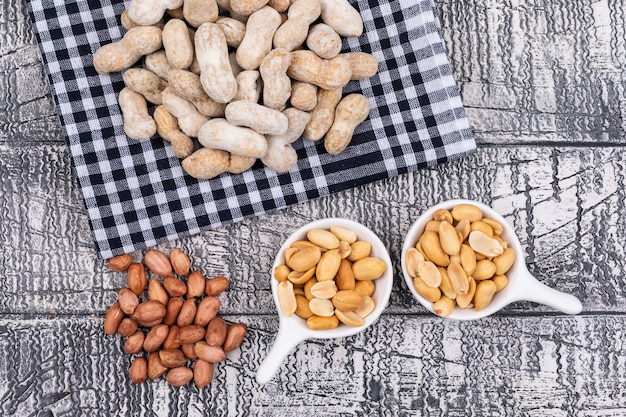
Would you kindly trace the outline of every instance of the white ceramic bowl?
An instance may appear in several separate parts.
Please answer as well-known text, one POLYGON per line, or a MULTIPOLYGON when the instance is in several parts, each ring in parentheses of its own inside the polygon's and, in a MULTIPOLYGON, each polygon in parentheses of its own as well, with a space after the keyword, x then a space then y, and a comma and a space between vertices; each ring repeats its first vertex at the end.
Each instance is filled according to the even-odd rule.
POLYGON ((271 284, 273 295, 280 321, 278 334, 269 353, 257 370, 256 378, 259 383, 263 384, 269 382, 275 374, 286 357, 299 343, 307 339, 326 339, 347 337, 363 331, 377 320, 387 304, 390 296, 393 284, 393 267, 387 249, 375 233, 361 224, 350 220, 339 218, 328 218, 312 222, 296 230, 284 243, 278 252, 270 274, 271 284), (357 235, 359 240, 369 241, 372 245, 371 256, 382 259, 387 265, 387 269, 382 276, 374 281, 376 288, 372 297, 376 306, 373 312, 365 318, 365 325, 358 327, 351 327, 340 323, 337 328, 329 330, 312 330, 308 328, 305 320, 295 315, 288 317, 283 314, 279 304, 276 290, 278 282, 273 277, 274 267, 284 263, 284 253, 294 241, 306 239, 306 235, 309 230, 317 228, 328 230, 332 226, 341 226, 353 230, 357 235))
POLYGON ((529 273, 524 260, 524 253, 518 238, 513 229, 507 221, 493 209, 479 202, 468 200, 449 200, 431 207, 420 216, 411 227, 407 233, 403 244, 401 264, 404 277, 407 285, 416 299, 426 308, 435 314, 431 302, 417 293, 413 284, 413 278, 408 274, 406 266, 406 254, 408 250, 416 245, 419 237, 421 236, 428 221, 432 219, 434 212, 440 209, 452 210, 457 204, 473 204, 481 209, 484 217, 494 219, 502 224, 504 231, 501 236, 517 254, 515 262, 507 274, 509 282, 506 288, 495 294, 490 304, 482 310, 455 308, 447 318, 462 320, 470 320, 482 318, 493 314, 512 302, 521 301, 530 301, 544 304, 569 314, 579 314, 582 310, 582 306, 579 300, 573 296, 553 289, 541 283, 529 273))

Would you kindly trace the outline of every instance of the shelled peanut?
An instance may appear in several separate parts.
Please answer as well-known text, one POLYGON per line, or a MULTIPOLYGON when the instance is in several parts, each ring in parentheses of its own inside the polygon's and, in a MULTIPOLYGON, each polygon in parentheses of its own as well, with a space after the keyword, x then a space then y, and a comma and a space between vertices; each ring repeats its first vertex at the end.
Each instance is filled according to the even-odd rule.
POLYGON ((451 210, 439 209, 433 215, 433 219, 426 224, 424 232, 418 238, 416 246, 406 252, 406 268, 413 281, 415 291, 432 303, 435 313, 442 316, 448 316, 456 306, 463 308, 473 308, 477 311, 484 309, 491 301, 493 296, 508 285, 507 273, 514 264, 516 257, 515 251, 508 247, 508 242, 502 239, 503 227, 498 221, 484 217, 481 208, 470 204, 459 204, 451 210))
POLYGON ((148 379, 157 379, 164 375, 167 382, 174 386, 186 385, 193 379, 198 389, 207 386, 213 380, 214 364, 226 359, 226 353, 239 347, 246 333, 246 325, 241 323, 228 324, 225 320, 217 316, 220 306, 219 295, 229 287, 229 280, 222 276, 207 279, 197 270, 191 270, 191 260, 182 250, 175 248, 167 255, 157 250, 147 250, 142 263, 133 261, 132 256, 127 254, 110 258, 108 265, 111 270, 127 273, 127 286, 118 292, 118 301, 107 310, 103 324, 106 335, 118 334, 126 339, 123 349, 128 354, 134 355, 130 369, 130 380, 137 385, 148 379))
POLYGON ((355 231, 339 226, 332 226, 329 230, 319 229, 312 229, 307 232, 306 239, 293 242, 285 252, 284 263, 276 267, 272 273, 277 282, 277 294, 281 310, 288 318, 294 314, 307 321, 307 326, 314 330, 326 330, 338 327, 340 323, 350 326, 362 326, 366 317, 376 308, 372 296, 375 290, 375 280, 381 277, 387 268, 386 262, 371 255, 372 243, 358 239, 355 231))
POLYGON ((127 31, 121 40, 104 46, 93 54, 93 65, 100 74, 123 71, 126 86, 119 98, 126 136, 135 140, 150 139, 155 134, 171 144, 175 156, 183 160, 182 167, 189 175, 201 179, 211 179, 223 173, 238 173, 251 168, 259 158, 268 168, 278 172, 288 172, 298 161, 292 145, 300 136, 310 141, 324 140, 324 147, 330 155, 337 155, 350 144, 355 128, 369 116, 369 101, 362 94, 351 94, 342 99, 342 90, 350 80, 363 80, 376 75, 379 63, 373 55, 363 52, 341 53, 341 37, 360 36, 363 31, 363 23, 358 11, 345 0, 250 1, 180 0, 132 0, 120 19, 127 31), (292 119, 296 125, 288 124, 290 108, 308 114, 292 119), (144 69, 130 67, 141 65, 142 58, 144 69))

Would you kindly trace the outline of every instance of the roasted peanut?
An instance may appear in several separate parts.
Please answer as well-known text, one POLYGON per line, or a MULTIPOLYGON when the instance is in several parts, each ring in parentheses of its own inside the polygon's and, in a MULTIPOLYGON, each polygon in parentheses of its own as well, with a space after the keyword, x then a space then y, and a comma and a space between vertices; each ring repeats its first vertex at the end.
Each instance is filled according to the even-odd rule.
POLYGON ((162 32, 160 28, 149 26, 145 27, 141 26, 129 30, 120 41, 105 45, 98 49, 93 55, 93 63, 94 67, 99 74, 106 74, 121 71, 130 67, 143 56, 154 52, 161 48, 162 44, 162 32))
POLYGON ((333 28, 339 35, 347 37, 360 36, 363 31, 363 22, 359 13, 347 0, 321 0, 321 17, 323 22, 333 28))
POLYGON ((289 51, 293 50, 303 44, 307 38, 309 31, 309 26, 320 16, 321 10, 320 0, 299 0, 292 4, 288 11, 288 19, 277 29, 273 39, 274 46, 289 51))
POLYGON ((349 61, 352 72, 351 80, 364 80, 370 78, 376 74, 378 70, 378 61, 376 57, 371 54, 363 52, 351 52, 340 55, 349 61))
POLYGON ((194 59, 194 49, 187 25, 183 20, 177 19, 170 19, 165 25, 162 32, 163 45, 168 61, 172 67, 180 69, 185 69, 190 67, 194 59))
POLYGON ((237 82, 237 93, 233 99, 233 101, 241 100, 254 102, 255 103, 259 101, 263 89, 263 85, 260 72, 256 70, 247 70, 241 72, 235 77, 237 82))
POLYGON ((193 152, 194 144, 190 137, 180 130, 179 128, 177 119, 163 106, 158 106, 155 110, 153 116, 156 126, 158 135, 165 140, 171 143, 172 149, 176 157, 183 159, 189 156, 193 152))
POLYGON ((129 138, 140 140, 145 139, 149 139, 155 134, 157 130, 155 122, 152 117, 148 114, 146 99, 140 94, 126 87, 119 93, 119 103, 124 122, 124 131, 129 138))
POLYGON ((295 314, 301 318, 306 319, 310 318, 313 314, 309 307, 309 300, 304 296, 296 295, 296 305, 297 305, 296 309, 295 314))
POLYGON ((476 311, 480 311, 486 307, 491 301, 493 296, 497 290, 497 285, 493 281, 489 280, 485 280, 478 283, 476 288, 473 301, 476 311))
POLYGON ((165 54, 165 51, 159 49, 159 51, 146 55, 144 62, 146 69, 156 74, 160 78, 164 80, 169 80, 169 75, 173 68, 169 63, 165 54))
POLYGON ((237 91, 237 84, 230 63, 226 39, 221 29, 214 23, 204 23, 197 30, 195 36, 195 42, 196 56, 201 69, 201 82, 208 96, 219 103, 226 103, 233 99, 237 91))
POLYGON ((319 89, 317 95, 317 103, 311 113, 311 118, 303 133, 304 138, 311 141, 317 141, 324 137, 332 125, 334 120, 336 107, 342 97, 342 88, 329 90, 319 89))
MULTIPOLYGON (((264 136, 254 130, 243 127, 234 126, 224 119, 213 119, 203 125, 198 134, 198 139, 204 147, 223 150, 245 157, 262 158, 267 151, 267 142, 264 136)), ((234 101, 232 104, 238 103, 234 101)))
POLYGON ((454 299, 449 298, 444 295, 438 300, 433 304, 433 309, 435 313, 441 316, 445 317, 450 315, 454 308, 456 303, 454 299))
POLYGON ((295 312, 297 307, 296 298, 295 294, 293 290, 293 284, 289 281, 285 281, 277 283, 277 294, 280 306, 282 311, 284 315, 288 317, 292 316, 295 312))
POLYGON ((183 6, 183 15, 186 22, 190 25, 196 28, 207 22, 215 22, 218 16, 218 8, 215 0, 185 0, 183 6))
POLYGON ((200 114, 211 117, 223 117, 224 115, 226 104, 217 102, 207 95, 202 85, 200 77, 192 72, 183 70, 172 70, 169 74, 169 88, 178 96, 192 103, 200 114))
POLYGON ((298 81, 293 81, 291 87, 291 93, 290 102, 293 107, 303 111, 310 111, 314 109, 317 104, 317 87, 311 84, 298 81))
MULTIPOLYGON (((323 59, 331 59, 338 55, 341 50, 342 44, 341 38, 334 29, 323 23, 312 26, 306 40, 307 47, 323 59)), ((356 79, 354 74, 353 70, 352 79, 356 79)))
POLYGON ((251 101, 241 100, 231 102, 227 106, 225 112, 226 119, 231 125, 248 127, 261 134, 278 135, 282 135, 286 133, 288 128, 288 120, 286 116, 279 111, 261 105, 251 101))
POLYGON ((264 7, 268 2, 268 0, 230 0, 230 7, 232 11, 241 15, 246 16, 250 15, 254 12, 264 7))
POLYGON ((330 90, 342 88, 350 81, 351 73, 350 63, 344 58, 338 56, 329 60, 325 60, 317 56, 314 52, 306 50, 298 50, 292 52, 292 61, 287 73, 290 77, 299 81, 311 83, 323 89, 330 90))
POLYGON ((288 172, 297 162, 297 154, 291 144, 300 137, 310 119, 310 115, 295 108, 288 108, 282 112, 286 117, 288 121, 288 128, 286 133, 282 135, 270 135, 266 137, 268 145, 266 155, 260 159, 266 166, 278 172, 288 172))
POLYGON ((246 25, 240 21, 227 17, 219 17, 215 22, 220 28, 223 32, 225 36, 227 44, 231 47, 236 48, 240 45, 244 37, 246 30, 246 25))
POLYGON ((251 70, 259 68, 263 59, 270 51, 272 47, 272 41, 274 34, 282 22, 280 14, 270 6, 266 6, 251 14, 248 20, 244 37, 237 49, 236 56, 237 61, 243 69, 251 70))
POLYGON ((263 104, 270 108, 281 111, 285 108, 286 104, 291 94, 291 80, 287 75, 287 71, 291 63, 292 59, 290 52, 285 49, 274 49, 265 56, 262 61, 259 69, 263 82, 263 104))
POLYGON ((336 155, 342 152, 349 144, 352 138, 356 126, 363 122, 368 117, 370 108, 367 100, 362 94, 350 94, 341 100, 337 106, 333 123, 327 133, 324 142, 325 148, 329 154, 336 155))
POLYGON ((128 8, 128 17, 138 24, 143 26, 152 25, 156 23, 163 18, 164 13, 168 10, 177 9, 183 5, 183 0, 132 0, 128 8))
POLYGON ((161 94, 167 83, 152 72, 141 68, 130 68, 123 73, 123 80, 127 87, 140 94, 148 101, 155 104, 161 104, 162 100, 161 94))
POLYGON ((307 325, 310 329, 315 330, 329 330, 338 327, 339 323, 338 318, 334 315, 328 317, 324 317, 313 315, 307 321, 307 325))
POLYGON ((180 128, 186 135, 193 137, 198 137, 199 133, 201 127, 208 122, 208 118, 198 112, 193 104, 177 95, 168 87, 162 92, 163 105, 172 115, 176 117, 180 128))

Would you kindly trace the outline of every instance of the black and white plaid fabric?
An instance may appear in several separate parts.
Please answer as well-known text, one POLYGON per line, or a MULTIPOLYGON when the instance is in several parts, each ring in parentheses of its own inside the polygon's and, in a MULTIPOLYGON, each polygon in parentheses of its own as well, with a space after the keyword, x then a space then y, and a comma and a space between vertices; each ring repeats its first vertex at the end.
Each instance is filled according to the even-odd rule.
POLYGON ((338 156, 328 156, 320 142, 296 141, 299 164, 288 173, 278 174, 258 163, 253 169, 238 175, 224 174, 212 180, 197 180, 185 174, 168 144, 161 140, 137 141, 125 137, 116 96, 123 87, 122 74, 98 75, 92 66, 92 54, 101 46, 121 38, 124 32, 118 20, 125 7, 124 0, 35 0, 28 3, 55 99, 98 249, 103 258, 144 248, 331 193, 462 157, 475 151, 475 144, 449 64, 432 0, 372 1, 351 1, 364 18, 365 30, 361 37, 344 39, 343 51, 364 51, 374 54, 380 62, 378 75, 366 81, 351 81, 343 93, 361 92, 368 98, 371 108, 370 117, 358 127, 350 146, 338 156))

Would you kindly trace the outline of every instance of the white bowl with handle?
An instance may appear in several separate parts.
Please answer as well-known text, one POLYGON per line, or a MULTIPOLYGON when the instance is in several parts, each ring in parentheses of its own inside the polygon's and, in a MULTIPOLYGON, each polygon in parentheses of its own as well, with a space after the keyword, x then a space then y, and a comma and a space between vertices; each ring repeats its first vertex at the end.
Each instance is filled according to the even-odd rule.
POLYGON ((413 282, 413 278, 408 272, 406 262, 406 255, 408 250, 415 247, 428 222, 433 219, 433 214, 440 209, 446 209, 450 211, 459 204, 470 204, 479 207, 483 213, 483 217, 492 219, 497 221, 502 225, 504 230, 500 237, 508 242, 508 246, 515 251, 516 257, 514 264, 506 274, 508 279, 508 285, 494 295, 491 301, 484 309, 477 311, 473 308, 463 309, 457 306, 447 318, 461 320, 472 320, 482 318, 493 314, 511 303, 519 301, 530 301, 546 305, 568 314, 579 314, 582 310, 582 304, 576 297, 556 290, 542 283, 530 274, 525 263, 522 246, 512 227, 503 217, 490 207, 478 202, 470 200, 449 200, 436 205, 425 211, 413 224, 407 233, 403 245, 401 262, 403 274, 407 285, 416 299, 427 309, 435 314, 432 303, 426 299, 416 291, 413 282))
POLYGON ((256 379, 261 385, 270 381, 279 369, 284 360, 297 345, 308 339, 331 339, 348 337, 363 331, 377 321, 387 304, 390 296, 393 284, 393 267, 387 249, 375 233, 368 228, 357 222, 341 218, 327 218, 312 222, 296 230, 283 244, 277 254, 270 277, 273 296, 280 322, 277 336, 269 352, 257 370, 256 379), (340 226, 354 231, 357 235, 359 240, 368 241, 372 244, 371 256, 381 259, 386 263, 387 267, 382 276, 374 281, 375 291, 372 297, 376 308, 364 320, 364 325, 357 327, 351 327, 341 323, 337 328, 328 330, 313 330, 308 327, 306 321, 295 314, 289 317, 285 316, 281 310, 277 293, 277 280, 273 278, 274 269, 278 266, 285 263, 284 254, 291 244, 297 241, 306 239, 307 232, 312 229, 323 229, 327 230, 332 226, 340 226))

